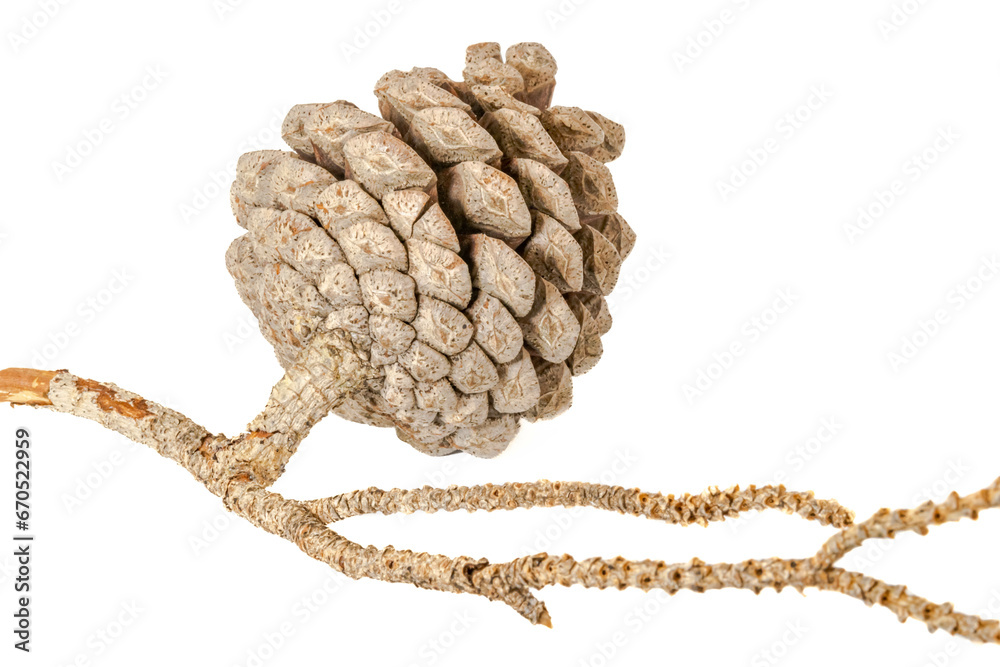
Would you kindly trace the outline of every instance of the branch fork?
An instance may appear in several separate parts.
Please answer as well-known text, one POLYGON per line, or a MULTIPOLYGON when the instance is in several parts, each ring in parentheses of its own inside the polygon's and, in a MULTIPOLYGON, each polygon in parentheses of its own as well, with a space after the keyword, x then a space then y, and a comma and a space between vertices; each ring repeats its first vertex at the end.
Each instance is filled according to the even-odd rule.
POLYGON ((296 544, 303 552, 354 579, 366 577, 439 591, 476 594, 508 605, 532 623, 551 627, 551 616, 533 592, 552 585, 606 588, 702 592, 730 587, 755 591, 812 588, 838 592, 893 611, 901 621, 917 618, 932 631, 941 630, 975 641, 1000 644, 1000 622, 958 612, 949 604, 936 604, 908 592, 906 588, 836 566, 843 557, 869 539, 888 539, 906 531, 925 535, 931 526, 978 516, 981 511, 1000 506, 1000 480, 964 498, 953 492, 943 503, 927 502, 914 509, 880 510, 864 522, 854 524, 853 513, 835 502, 778 486, 713 488, 700 494, 675 496, 584 482, 535 482, 384 490, 371 488, 313 500, 292 500, 268 490, 311 427, 343 399, 366 385, 373 373, 347 338, 331 334, 313 344, 274 388, 264 410, 241 435, 233 438, 213 434, 184 416, 111 384, 78 378, 66 371, 11 369, 0 371, 0 402, 40 407, 93 420, 179 463, 223 501, 226 507, 255 525, 296 544), (698 559, 672 564, 654 560, 632 561, 619 557, 578 560, 570 556, 541 553, 502 563, 361 545, 338 534, 329 525, 360 515, 448 511, 490 511, 553 506, 590 507, 680 525, 705 525, 751 511, 778 510, 839 529, 814 555, 796 559, 773 558, 709 564, 698 559))

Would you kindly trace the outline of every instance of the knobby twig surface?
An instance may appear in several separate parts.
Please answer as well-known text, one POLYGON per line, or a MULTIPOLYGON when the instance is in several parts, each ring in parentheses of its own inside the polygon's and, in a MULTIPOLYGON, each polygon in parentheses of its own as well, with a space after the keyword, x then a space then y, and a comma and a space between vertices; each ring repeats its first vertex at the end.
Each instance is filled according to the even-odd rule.
POLYGON ((267 531, 295 543, 306 554, 355 579, 365 577, 441 591, 476 594, 506 603, 531 622, 551 626, 551 616, 533 592, 550 585, 652 589, 702 592, 715 589, 818 589, 838 592, 893 611, 902 622, 911 617, 925 623, 931 631, 941 630, 978 642, 1000 643, 1000 622, 958 612, 949 604, 936 604, 908 592, 906 588, 835 566, 846 554, 872 538, 893 538, 905 530, 926 534, 930 526, 977 516, 981 510, 1000 506, 1000 480, 964 498, 953 492, 943 503, 927 502, 914 509, 880 510, 866 521, 854 524, 853 513, 835 502, 773 486, 709 490, 699 495, 676 496, 581 482, 541 482, 383 490, 372 488, 310 501, 291 500, 268 490, 311 427, 343 399, 366 386, 372 374, 347 337, 331 335, 311 346, 273 389, 267 406, 243 434, 232 438, 211 433, 184 416, 110 384, 79 378, 66 371, 0 370, 0 402, 41 407, 93 420, 178 462, 237 514, 267 531), (747 511, 779 510, 840 529, 813 556, 796 559, 773 558, 710 564, 694 559, 687 563, 601 558, 578 559, 541 553, 503 563, 360 545, 332 530, 328 525, 360 514, 495 510, 552 506, 597 508, 682 525, 720 521, 747 511))

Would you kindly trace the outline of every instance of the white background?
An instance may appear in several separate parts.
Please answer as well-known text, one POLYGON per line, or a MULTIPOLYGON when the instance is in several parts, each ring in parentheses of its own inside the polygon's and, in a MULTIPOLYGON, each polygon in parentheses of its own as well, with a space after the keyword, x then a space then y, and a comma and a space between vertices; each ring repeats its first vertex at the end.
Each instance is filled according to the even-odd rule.
MULTIPOLYGON (((274 129, 294 103, 349 99, 374 112, 373 82, 387 69, 435 65, 459 79, 467 43, 543 41, 560 62, 555 102, 598 110, 627 127, 626 152, 612 165, 624 214, 640 236, 613 300, 615 320, 601 364, 577 382, 573 410, 551 422, 529 425, 500 459, 425 458, 385 431, 329 419, 316 428, 275 489, 301 499, 361 488, 550 479, 603 480, 673 493, 783 479, 789 487, 836 498, 860 515, 978 490, 999 475, 1000 280, 975 281, 1000 248, 997 193, 1000 101, 997 2, 902 3, 910 13, 895 14, 893 0, 639 3, 609 0, 487 3, 371 0, 135 3, 109 0, 57 3, 7 0, 2 11, 3 185, 0 366, 40 365, 119 384, 187 414, 210 429, 236 434, 261 407, 281 370, 235 292, 222 255, 240 229, 232 219, 226 194, 236 156, 249 149, 283 147, 274 129), (897 178, 899 195, 861 234, 847 234, 861 207, 875 207, 897 178), (793 294, 793 306, 763 330, 749 334, 781 291, 793 294), (684 394, 701 370, 716 377, 694 401, 684 394), (724 369, 712 363, 736 341, 745 351, 724 369), (353 47, 374 12, 387 24, 353 47), (753 173, 725 199, 718 184, 733 182, 734 172, 753 173), (932 337, 918 334, 939 309, 945 318, 932 337), (900 364, 905 339, 922 344, 900 364), (71 151, 89 153, 65 173, 71 151), (957 297, 959 286, 979 289, 971 299, 957 297)), ((351 582, 303 556, 294 546, 232 517, 180 468, 96 425, 66 416, 23 408, 0 410, 0 432, 9 444, 18 425, 32 429, 34 465, 34 649, 29 657, 12 650, 10 549, 1 549, 3 664, 408 665, 812 664, 996 665, 1000 648, 974 646, 834 593, 684 592, 669 600, 635 591, 543 589, 556 629, 533 627, 500 604, 372 581, 351 582)), ((338 528, 361 543, 504 560, 536 550, 679 561, 809 556, 833 531, 785 514, 753 516, 743 523, 683 528, 589 511, 534 510, 501 514, 355 518, 338 528)), ((851 554, 846 564, 967 612, 1000 614, 1000 511, 955 524, 851 554)), ((11 494, 12 447, 8 459, 1 498, 11 494)))

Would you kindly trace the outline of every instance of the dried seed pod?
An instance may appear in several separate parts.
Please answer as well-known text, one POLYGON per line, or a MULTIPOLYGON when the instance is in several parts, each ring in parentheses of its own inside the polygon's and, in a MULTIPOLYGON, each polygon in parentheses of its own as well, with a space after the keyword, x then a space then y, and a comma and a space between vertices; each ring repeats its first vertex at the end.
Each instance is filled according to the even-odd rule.
POLYGON ((497 371, 499 379, 497 383, 490 391, 491 404, 494 410, 500 413, 520 413, 529 409, 537 403, 540 397, 540 386, 529 354, 526 349, 522 349, 519 355, 512 361, 498 366, 497 371))
POLYGON ((567 165, 568 161, 537 116, 510 108, 502 108, 484 115, 480 120, 507 157, 532 159, 542 163, 558 173, 567 165))
POLYGON ((450 372, 451 366, 448 357, 432 348, 418 339, 409 348, 398 356, 399 362, 408 373, 416 380, 420 382, 429 382, 443 378, 450 372))
POLYGON ((556 61, 552 55, 545 47, 538 43, 526 43, 514 44, 507 49, 506 56, 507 62, 521 73, 525 89, 519 96, 523 101, 540 109, 545 109, 550 105, 555 84, 555 75, 557 71, 556 61))
POLYGON ((494 362, 505 363, 512 360, 519 352, 523 345, 523 337, 520 327, 512 314, 499 299, 480 289, 475 300, 466 312, 474 324, 476 341, 494 362))
POLYGON ((369 362, 376 367, 383 367, 395 363, 398 358, 398 354, 393 354, 376 342, 371 342, 370 346, 368 350, 369 362))
POLYGON ((489 419, 481 425, 473 428, 460 428, 451 436, 443 440, 446 444, 483 458, 492 458, 502 453, 516 436, 519 429, 517 416, 504 414, 498 417, 489 419))
POLYGON ((451 413, 455 411, 458 401, 458 397, 454 389, 447 379, 442 379, 432 382, 425 382, 417 383, 414 390, 417 405, 420 409, 436 413, 451 413))
POLYGON ((399 437, 421 451, 438 456, 460 449, 481 457, 498 455, 517 433, 519 418, 544 419, 562 413, 572 401, 572 377, 595 365, 611 320, 604 297, 613 287, 621 261, 634 245, 634 233, 618 213, 614 186, 603 162, 618 156, 625 138, 620 126, 601 115, 570 106, 550 107, 556 72, 555 60, 540 44, 522 43, 503 51, 496 42, 469 46, 461 82, 432 67, 388 72, 374 86, 381 119, 347 102, 297 105, 286 117, 281 134, 293 152, 261 149, 240 158, 231 194, 234 214, 247 233, 232 243, 226 264, 282 365, 290 369, 318 335, 343 335, 371 368, 371 380, 333 411, 349 419, 378 426, 394 426, 399 437))
POLYGON ((585 226, 574 235, 582 250, 584 258, 584 291, 595 292, 604 295, 610 294, 618 278, 622 260, 613 244, 594 228, 589 226, 585 226))
POLYGON ((401 353, 407 349, 416 337, 416 332, 412 326, 403 320, 398 318, 376 313, 371 313, 368 319, 369 331, 372 341, 381 345, 390 355, 401 353))
POLYGON ((460 249, 459 239, 451 223, 445 215, 438 204, 433 204, 414 224, 411 230, 411 238, 426 241, 457 253, 460 249))
POLYGON ((381 315, 410 322, 417 314, 417 303, 414 289, 415 284, 412 278, 397 271, 380 269, 371 271, 361 275, 359 281, 363 304, 372 315, 381 315))
POLYGON ((407 128, 412 117, 420 110, 433 107, 452 107, 471 113, 471 107, 457 96, 445 90, 420 73, 404 73, 396 71, 386 74, 375 87, 375 93, 379 101, 379 108, 384 118, 400 129, 401 134, 407 128))
POLYGON ((499 86, 493 86, 474 84, 469 88, 481 113, 493 112, 505 108, 537 116, 542 112, 538 109, 517 99, 499 86))
POLYGON ((451 168, 442 176, 441 199, 450 218, 467 227, 504 239, 515 246, 531 233, 530 214, 516 183, 511 177, 496 169, 480 162, 464 162, 451 168))
POLYGON ((580 229, 580 221, 572 193, 568 184, 560 176, 538 161, 522 158, 510 159, 510 168, 514 174, 526 203, 530 208, 538 210, 557 220, 571 232, 580 229))
POLYGON ((438 298, 460 308, 465 307, 471 298, 472 284, 469 267, 458 254, 448 249, 427 241, 411 238, 406 245, 410 262, 409 273, 415 281, 420 293, 438 298))
POLYGON ((564 297, 576 313, 576 301, 587 309, 596 322, 600 335, 605 335, 610 330, 612 323, 612 317, 606 299, 599 294, 577 293, 563 295, 564 297))
POLYGON ((332 411, 342 418, 358 423, 383 428, 394 426, 394 421, 390 415, 392 409, 380 395, 369 393, 355 394, 346 399, 332 411))
POLYGON ((576 151, 589 153, 604 144, 605 138, 602 126, 584 110, 578 107, 553 106, 541 113, 540 120, 546 131, 560 149, 565 152, 576 151))
POLYGON ((310 203, 317 221, 335 238, 341 229, 353 223, 363 221, 373 221, 384 225, 387 221, 385 213, 377 201, 364 191, 360 185, 351 179, 330 184, 322 190, 314 200, 310 203))
POLYGON ((295 211, 266 208, 253 208, 247 216, 247 226, 256 250, 260 253, 271 251, 282 261, 290 265, 316 284, 334 264, 347 263, 347 258, 334 239, 307 216, 295 211))
POLYGON ((534 233, 522 250, 523 258, 535 272, 555 285, 563 292, 578 291, 582 289, 584 280, 583 257, 582 249, 570 232, 552 218, 536 210, 534 217, 534 233))
POLYGON ((416 150, 433 166, 449 166, 469 161, 479 161, 496 164, 503 155, 492 136, 463 110, 452 107, 431 107, 419 111, 412 117, 410 125, 410 140, 416 150))
MULTIPOLYGON (((472 343, 463 351, 451 357, 451 366, 449 378, 455 387, 466 394, 473 394, 487 391, 494 387, 499 379, 496 368, 478 344, 472 343)), ((518 347, 518 353, 524 348, 518 347)))
POLYGON ((499 87, 514 96, 524 90, 524 81, 519 71, 513 67, 502 62, 498 58, 488 57, 483 57, 468 62, 463 72, 463 78, 468 85, 490 85, 499 87))
POLYGON ((634 232, 621 215, 617 213, 591 217, 586 219, 586 224, 598 231, 613 244, 623 261, 630 254, 635 244, 636 236, 634 232))
POLYGON ((335 263, 327 268, 317 282, 317 287, 320 293, 336 308, 362 303, 362 297, 358 279, 353 267, 346 263, 335 263))
POLYGON ((414 392, 415 382, 409 374, 399 363, 394 363, 384 366, 385 376, 383 381, 382 396, 391 407, 401 409, 411 409, 415 404, 415 396, 414 392))
POLYGON ((467 347, 473 335, 473 325, 464 314, 453 306, 432 297, 421 295, 419 299, 417 314, 412 323, 417 338, 445 355, 456 355, 467 347))
POLYGON ((386 194, 382 200, 382 205, 391 227, 404 240, 410 239, 413 226, 423 213, 431 199, 429 194, 420 190, 398 190, 386 194))
POLYGON ((478 393, 459 393, 454 409, 448 411, 442 411, 438 417, 442 423, 459 427, 475 427, 484 424, 488 418, 489 408, 489 400, 488 395, 485 391, 478 393))
POLYGON ((554 363, 566 360, 576 347, 580 332, 580 323, 556 287, 544 278, 538 277, 536 281, 535 298, 531 311, 524 317, 519 320, 525 342, 544 359, 554 363))
POLYGON ((369 311, 361 305, 351 305, 331 312, 324 321, 324 327, 329 330, 342 330, 353 334, 357 334, 368 337, 369 333, 369 311))
POLYGON ((456 425, 445 425, 434 422, 422 423, 410 421, 398 414, 397 419, 397 434, 404 440, 415 446, 420 445, 424 447, 437 445, 446 437, 457 431, 456 425))
POLYGON ((562 175, 570 186, 577 208, 581 214, 596 215, 615 213, 618 205, 617 193, 609 170, 603 163, 583 153, 571 151, 568 155, 568 163, 562 175))
POLYGON ((581 301, 575 299, 566 301, 580 325, 580 332, 573 351, 566 360, 566 364, 574 376, 584 374, 596 365, 603 353, 603 345, 600 338, 602 334, 598 323, 590 311, 581 301))
POLYGON ((531 308, 535 297, 535 274, 525 260, 506 244, 492 237, 482 234, 463 236, 463 249, 468 259, 473 286, 499 299, 515 316, 524 317, 531 308))
POLYGON ((499 43, 495 42, 484 42, 471 45, 466 49, 466 62, 467 64, 476 62, 485 58, 492 58, 502 62, 503 58, 501 47, 499 43))
POLYGON ((406 428, 412 438, 416 439, 425 444, 444 436, 440 435, 433 439, 428 439, 429 434, 433 432, 434 424, 437 415, 436 411, 421 409, 415 405, 407 409, 396 409, 391 415, 397 426, 406 428), (428 427, 433 430, 428 431, 428 427))
POLYGON ((441 88, 446 90, 460 97, 461 90, 465 87, 459 82, 451 80, 446 73, 436 68, 426 67, 412 67, 408 76, 418 77, 426 80, 441 88))
POLYGON ((404 442, 411 445, 415 450, 433 457, 441 457, 450 455, 461 451, 454 447, 444 444, 444 440, 428 444, 420 443, 412 439, 404 430, 397 428, 396 431, 397 437, 404 442))
POLYGON ((357 135, 375 131, 391 132, 393 128, 391 123, 359 109, 353 105, 342 101, 329 104, 307 104, 297 105, 290 110, 282 125, 282 136, 286 143, 303 157, 316 163, 338 177, 342 177, 346 166, 344 155, 344 144, 357 135))
POLYGON ((312 216, 316 213, 313 203, 317 196, 336 180, 332 174, 319 166, 301 159, 297 155, 285 151, 266 150, 244 154, 237 162, 237 176, 231 188, 230 197, 233 211, 239 224, 246 228, 246 216, 252 207, 268 207, 282 209, 293 209, 312 216))
POLYGON ((539 359, 533 358, 540 389, 540 397, 537 403, 524 417, 530 420, 553 418, 566 411, 572 405, 572 374, 565 363, 552 363, 539 359))
POLYGON ((337 241, 347 258, 349 264, 360 274, 379 269, 399 271, 406 270, 408 263, 407 253, 402 244, 388 227, 370 219, 364 219, 338 226, 331 234, 337 241))
POLYGON ((612 161, 620 156, 624 148, 625 138, 624 128, 621 124, 617 123, 594 111, 586 112, 601 128, 604 134, 604 142, 599 146, 586 151, 591 157, 605 163, 612 161))
POLYGON ((390 134, 383 132, 369 132, 353 138, 344 145, 344 154, 347 165, 347 176, 362 185, 375 199, 380 199, 391 191, 410 188, 427 189, 434 185, 436 179, 434 171, 424 162, 413 148, 390 134))

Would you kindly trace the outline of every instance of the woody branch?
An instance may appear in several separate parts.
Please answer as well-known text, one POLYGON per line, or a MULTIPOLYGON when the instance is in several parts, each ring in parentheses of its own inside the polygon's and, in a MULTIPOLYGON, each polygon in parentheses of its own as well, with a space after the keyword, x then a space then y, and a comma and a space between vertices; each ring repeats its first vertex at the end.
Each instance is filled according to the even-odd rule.
POLYGON ((532 483, 384 491, 374 488, 306 502, 287 499, 266 489, 283 471, 284 465, 313 424, 338 401, 364 385, 368 375, 363 363, 340 338, 306 355, 275 387, 267 406, 246 432, 235 438, 212 434, 184 416, 110 384, 79 378, 65 371, 9 369, 0 372, 0 402, 42 407, 87 418, 152 448, 186 468, 233 511, 266 531, 294 542, 302 551, 353 578, 367 577, 440 591, 474 593, 509 605, 533 623, 551 624, 548 612, 531 591, 551 585, 653 589, 703 591, 726 588, 754 590, 812 587, 842 593, 892 610, 902 621, 911 618, 974 641, 1000 643, 1000 623, 956 612, 950 604, 935 604, 874 578, 834 566, 838 560, 869 538, 891 538, 904 530, 925 534, 930 525, 976 517, 981 510, 1000 506, 1000 481, 965 498, 953 493, 943 504, 926 503, 913 510, 882 510, 856 526, 851 513, 836 502, 772 486, 727 489, 677 497, 597 484, 540 481, 532 483), (671 565, 661 561, 594 558, 583 560, 541 553, 500 564, 466 557, 458 558, 356 544, 330 529, 327 524, 361 514, 378 513, 494 510, 558 506, 591 507, 683 525, 723 520, 749 510, 777 509, 841 529, 812 558, 770 559, 711 564, 697 560, 671 565), (344 369, 330 376, 330 367, 344 369), (316 375, 326 378, 318 388, 316 375))

